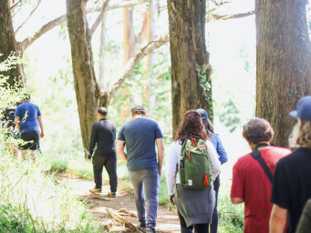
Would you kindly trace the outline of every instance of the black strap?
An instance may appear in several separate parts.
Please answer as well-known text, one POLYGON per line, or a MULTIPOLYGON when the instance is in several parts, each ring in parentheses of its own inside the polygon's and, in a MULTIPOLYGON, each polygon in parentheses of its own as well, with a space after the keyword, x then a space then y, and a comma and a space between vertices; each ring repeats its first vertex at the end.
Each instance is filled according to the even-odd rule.
POLYGON ((271 183, 273 182, 273 175, 271 171, 266 163, 261 156, 260 151, 259 152, 258 148, 263 146, 267 146, 267 144, 259 144, 261 145, 257 145, 255 149, 251 154, 251 155, 254 159, 258 161, 258 162, 261 166, 271 183))

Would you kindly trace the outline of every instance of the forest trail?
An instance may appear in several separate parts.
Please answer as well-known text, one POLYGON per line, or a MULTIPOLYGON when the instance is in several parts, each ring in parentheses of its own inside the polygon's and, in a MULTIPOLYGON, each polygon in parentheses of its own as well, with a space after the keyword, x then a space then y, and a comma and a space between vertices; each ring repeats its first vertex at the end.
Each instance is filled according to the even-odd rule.
MULTIPOLYGON (((126 231, 124 226, 116 221, 120 215, 127 220, 126 221, 135 225, 137 224, 136 211, 135 203, 133 194, 128 192, 121 187, 116 198, 111 199, 98 197, 90 194, 88 190, 93 186, 93 182, 91 181, 80 179, 64 177, 61 177, 60 182, 68 188, 83 201, 87 202, 87 206, 90 213, 94 215, 97 220, 101 223, 104 228, 110 232, 120 233, 121 232, 132 232, 130 231, 126 231), (110 216, 118 216, 113 218, 110 216)), ((180 232, 179 223, 178 218, 174 211, 170 211, 167 207, 160 206, 158 211, 157 233, 175 233, 180 232)), ((103 187, 104 193, 106 193, 108 189, 108 185, 103 187)))

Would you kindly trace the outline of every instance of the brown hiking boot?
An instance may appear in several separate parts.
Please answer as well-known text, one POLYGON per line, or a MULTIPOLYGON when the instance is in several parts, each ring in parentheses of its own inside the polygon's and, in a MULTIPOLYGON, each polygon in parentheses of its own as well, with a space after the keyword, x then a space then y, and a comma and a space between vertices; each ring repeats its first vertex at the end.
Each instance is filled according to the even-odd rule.
POLYGON ((100 195, 101 193, 101 189, 97 188, 93 188, 88 191, 93 194, 100 195))

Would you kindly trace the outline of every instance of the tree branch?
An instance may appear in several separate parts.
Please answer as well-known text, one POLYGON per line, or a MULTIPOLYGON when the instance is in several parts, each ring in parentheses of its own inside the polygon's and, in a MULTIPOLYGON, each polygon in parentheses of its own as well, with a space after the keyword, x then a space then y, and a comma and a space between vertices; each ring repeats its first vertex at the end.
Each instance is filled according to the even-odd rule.
POLYGON ((208 20, 208 22, 212 21, 213 20, 227 20, 241 18, 250 16, 255 14, 255 11, 249 11, 247 12, 234 14, 232 15, 222 15, 212 14, 208 20))
POLYGON ((100 24, 102 19, 104 18, 106 13, 108 9, 108 7, 110 0, 105 0, 105 1, 102 6, 100 12, 98 16, 95 20, 95 21, 91 27, 90 30, 90 36, 92 37, 96 30, 100 24))
POLYGON ((33 9, 21 24, 22 25, 19 25, 15 31, 16 34, 28 21, 33 15, 39 7, 42 1, 43 0, 38 0, 36 5, 33 9))
MULTIPOLYGON (((113 10, 122 8, 127 7, 134 7, 138 5, 140 5, 144 3, 146 3, 147 0, 136 0, 134 1, 121 3, 121 4, 110 5, 107 10, 113 10)), ((95 8, 92 8, 87 10, 88 13, 92 13, 97 12, 101 10, 101 8, 97 8, 99 7, 95 8)))
MULTIPOLYGON (((24 50, 28 47, 38 39, 44 34, 49 31, 53 29, 66 21, 66 15, 62 15, 50 21, 44 25, 36 32, 32 35, 20 42, 18 42, 18 45, 20 49, 24 50)), ((142 0, 134 2, 112 5, 107 7, 107 11, 109 10, 113 10, 125 7, 133 7, 139 4, 141 4, 146 1, 145 0, 142 0)), ((87 10, 87 13, 99 12, 99 9, 89 9, 91 10, 87 10)))
POLYGON ((134 57, 130 59, 120 79, 113 84, 109 91, 109 96, 113 96, 116 92, 122 85, 132 74, 134 70, 136 65, 147 55, 164 45, 169 42, 169 36, 164 36, 158 40, 149 42, 149 43, 140 50, 134 57))
POLYGON ((22 50, 24 50, 28 47, 34 42, 38 39, 44 34, 51 30, 57 26, 65 22, 66 20, 66 15, 63 15, 49 22, 44 25, 36 32, 32 35, 25 39, 21 42, 18 43, 18 47, 22 50))
POLYGON ((20 4, 21 4, 22 0, 17 1, 16 3, 12 3, 14 4, 10 7, 10 10, 12 10, 20 4))

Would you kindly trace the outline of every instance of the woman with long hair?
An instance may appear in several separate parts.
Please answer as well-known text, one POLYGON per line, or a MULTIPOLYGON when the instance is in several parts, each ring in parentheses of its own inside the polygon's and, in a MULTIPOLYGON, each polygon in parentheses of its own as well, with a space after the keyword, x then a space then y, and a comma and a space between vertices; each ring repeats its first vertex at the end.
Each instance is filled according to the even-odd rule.
POLYGON ((175 140, 169 148, 167 166, 167 175, 168 189, 171 202, 176 204, 180 221, 181 228, 181 232, 184 233, 192 232, 193 230, 197 233, 209 233, 209 226, 211 222, 215 204, 215 192, 213 188, 213 182, 220 172, 220 163, 217 157, 217 153, 212 143, 208 140, 208 136, 199 113, 194 110, 191 110, 185 113, 184 118, 178 130, 175 140), (180 174, 179 170, 182 152, 182 144, 188 140, 194 141, 204 140, 208 154, 208 159, 211 165, 211 171, 210 184, 207 188, 196 190, 186 189, 181 185, 180 174))

